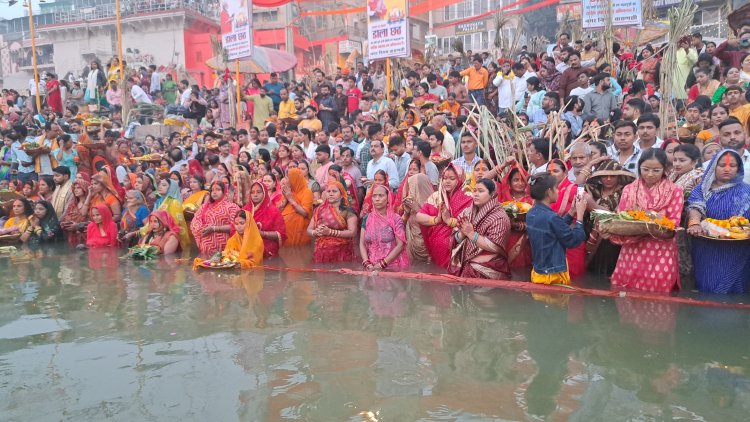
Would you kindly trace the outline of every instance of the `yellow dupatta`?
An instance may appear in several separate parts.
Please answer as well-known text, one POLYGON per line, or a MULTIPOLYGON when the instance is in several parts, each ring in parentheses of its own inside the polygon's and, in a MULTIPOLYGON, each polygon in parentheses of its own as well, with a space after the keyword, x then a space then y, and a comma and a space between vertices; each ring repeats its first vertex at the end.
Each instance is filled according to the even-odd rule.
POLYGON ((263 261, 264 247, 260 232, 251 212, 244 212, 245 216, 245 223, 243 236, 237 232, 229 239, 222 253, 223 256, 231 256, 236 258, 242 269, 250 268, 262 265, 263 261))

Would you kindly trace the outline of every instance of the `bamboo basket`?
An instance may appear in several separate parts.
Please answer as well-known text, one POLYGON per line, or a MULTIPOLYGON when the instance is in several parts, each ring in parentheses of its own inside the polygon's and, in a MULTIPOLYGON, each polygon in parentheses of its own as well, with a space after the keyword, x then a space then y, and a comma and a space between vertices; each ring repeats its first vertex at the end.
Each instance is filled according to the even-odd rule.
POLYGON ((604 229, 607 233, 620 236, 650 236, 656 239, 664 240, 673 238, 675 234, 675 230, 671 230, 652 222, 614 219, 606 221, 600 221, 599 226, 604 229))

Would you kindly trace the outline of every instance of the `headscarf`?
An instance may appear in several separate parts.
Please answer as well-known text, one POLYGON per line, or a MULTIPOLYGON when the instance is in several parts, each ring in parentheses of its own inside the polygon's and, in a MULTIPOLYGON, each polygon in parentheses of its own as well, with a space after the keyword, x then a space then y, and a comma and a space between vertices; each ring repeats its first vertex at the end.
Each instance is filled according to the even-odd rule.
MULTIPOLYGON (((502 206, 498 200, 497 191, 491 194, 488 202, 480 207, 473 204, 462 211, 459 218, 466 218, 473 226, 476 232, 480 233, 495 246, 491 252, 497 254, 504 258, 508 257, 505 248, 510 227, 510 222, 502 206)), ((460 246, 463 247, 462 253, 454 253, 451 262, 453 267, 460 267, 469 263, 469 261, 486 252, 475 243, 465 239, 460 246)), ((508 274, 509 270, 506 262, 502 271, 508 274)))
POLYGON ((260 235, 260 232, 251 212, 241 211, 245 216, 244 234, 240 235, 237 231, 234 219, 232 222, 232 227, 235 233, 228 241, 223 254, 238 252, 237 259, 243 269, 261 265, 263 264, 264 244, 260 235))
MULTIPOLYGON (((462 188, 465 181, 465 173, 463 168, 451 162, 443 171, 443 175, 446 171, 451 170, 456 174, 457 178, 456 187, 450 192, 447 191, 443 185, 442 176, 439 186, 439 197, 438 210, 443 203, 448 209, 452 215, 455 215, 453 211, 454 208, 460 207, 460 204, 455 203, 457 198, 462 196, 455 193, 461 193, 468 198, 465 194, 463 194, 462 188)), ((469 203, 471 200, 469 197, 469 203)))
POLYGON ((233 176, 234 191, 233 194, 233 202, 240 207, 244 207, 249 201, 250 190, 252 183, 250 174, 246 172, 244 167, 240 166, 236 166, 233 176))
MULTIPOLYGON (((368 189, 365 196, 360 212, 360 218, 362 218, 373 210, 372 198, 373 188, 378 185, 373 182, 368 189)), ((385 176, 385 180, 383 184, 385 186, 390 186, 389 182, 389 178, 387 173, 383 171, 385 176)), ((393 201, 390 202, 393 203, 393 201)))
MULTIPOLYGON (((704 215, 706 215, 707 203, 713 196, 729 190, 743 184, 744 176, 744 169, 742 157, 735 150, 729 149, 723 149, 713 157, 705 172, 699 187, 693 190, 694 193, 690 196, 690 201, 689 208, 698 210, 704 215), (729 182, 715 188, 712 186, 716 179, 715 173, 719 162, 727 154, 731 155, 737 160, 738 166, 738 171, 736 176, 729 182)), ((745 196, 742 207, 745 211, 750 204, 745 196)), ((744 212, 740 212, 736 215, 744 214, 744 212)))
POLYGON ((526 186, 524 193, 524 197, 520 201, 531 204, 533 201, 530 196, 530 188, 528 184, 528 174, 525 169, 517 164, 514 164, 503 178, 500 184, 497 195, 500 203, 515 200, 512 194, 512 188, 511 184, 512 178, 511 176, 516 169, 519 175, 520 175, 526 186))
POLYGON ((409 257, 407 244, 406 231, 400 216, 394 210, 394 203, 393 194, 387 186, 383 185, 376 185, 372 188, 373 194, 375 190, 383 190, 387 195, 386 216, 374 210, 368 215, 365 224, 365 230, 369 238, 372 238, 376 243, 381 244, 387 243, 381 239, 385 233, 384 228, 390 227, 395 237, 401 240, 404 244, 402 251, 391 264, 392 268, 397 269, 404 269, 409 267, 409 257))
POLYGON ((74 193, 77 186, 84 192, 84 198, 88 191, 90 185, 90 181, 73 181, 71 189, 73 193, 73 196, 69 202, 62 216, 62 221, 78 223, 85 221, 86 217, 79 212, 78 207, 80 200, 76 197, 74 193))
MULTIPOLYGON (((161 226, 165 228, 167 232, 173 232, 179 241, 181 230, 179 226, 172 216, 167 211, 163 210, 156 210, 151 213, 149 220, 150 223, 153 219, 157 219, 161 225, 161 226)), ((153 230, 152 225, 150 230, 153 230)))
POLYGON ((258 186, 264 194, 259 204, 255 205, 250 201, 245 205, 244 210, 253 214, 253 218, 261 231, 266 231, 277 232, 280 237, 280 242, 273 244, 273 240, 263 239, 264 245, 264 254, 278 254, 278 247, 286 241, 286 226, 279 210, 271 202, 266 188, 261 182, 257 181, 251 185, 251 191, 253 186, 258 186))
POLYGON ((547 76, 543 77, 544 85, 547 91, 559 91, 559 82, 561 74, 557 69, 554 63, 545 60, 542 65, 547 71, 547 76))
POLYGON ((91 177, 87 172, 83 171, 78 171, 76 174, 76 176, 80 175, 83 180, 90 183, 91 181, 91 177))
POLYGON ((92 221, 91 221, 87 227, 87 237, 86 244, 88 248, 96 247, 117 246, 118 240, 118 229, 116 224, 113 220, 113 217, 110 208, 102 203, 93 207, 92 212, 95 208, 99 213, 102 220, 100 224, 105 235, 102 235, 98 224, 92 221))
POLYGON ((204 171, 202 166, 198 160, 194 159, 190 159, 189 161, 188 159, 188 164, 189 174, 192 175, 197 174, 201 176, 204 176, 204 171))
POLYGON ((611 211, 615 211, 617 209, 623 188, 635 180, 635 175, 624 169, 616 160, 608 160, 599 164, 586 182, 585 187, 586 191, 591 195, 592 199, 600 205, 604 206, 611 211), (618 176, 618 181, 619 189, 608 198, 604 198, 602 194, 603 189, 602 176, 618 176))
MULTIPOLYGON (((312 197, 312 192, 306 182, 303 171, 297 168, 289 169, 288 176, 287 175, 292 194, 295 200, 298 204, 304 204, 306 196, 312 197)), ((296 212, 291 204, 287 204, 283 210, 282 215, 288 215, 296 212)))
POLYGON ((110 177, 106 173, 100 172, 92 177, 92 181, 98 182, 104 187, 104 191, 98 194, 101 196, 102 201, 105 201, 106 197, 106 193, 113 195, 120 203, 120 197, 118 192, 115 188, 110 177))
POLYGON ((154 210, 158 209, 161 204, 168 198, 174 199, 181 203, 182 202, 180 189, 178 184, 175 180, 169 179, 164 179, 169 181, 169 187, 167 191, 164 196, 159 196, 155 202, 154 206, 154 210))

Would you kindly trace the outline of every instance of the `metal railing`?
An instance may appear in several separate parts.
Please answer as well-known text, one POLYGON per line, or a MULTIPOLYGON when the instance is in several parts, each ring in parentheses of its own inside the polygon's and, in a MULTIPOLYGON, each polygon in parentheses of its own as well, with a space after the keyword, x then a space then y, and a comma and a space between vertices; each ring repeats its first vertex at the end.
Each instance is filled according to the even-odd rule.
MULTIPOLYGON (((144 13, 163 12, 182 10, 188 10, 213 20, 218 20, 219 12, 219 6, 217 1, 209 2, 193 0, 147 0, 131 1, 123 0, 121 3, 121 16, 125 17, 144 13)), ((116 16, 116 11, 115 2, 111 3, 87 8, 83 8, 53 12, 53 22, 56 24, 72 22, 90 21, 102 19, 112 18, 116 16)))

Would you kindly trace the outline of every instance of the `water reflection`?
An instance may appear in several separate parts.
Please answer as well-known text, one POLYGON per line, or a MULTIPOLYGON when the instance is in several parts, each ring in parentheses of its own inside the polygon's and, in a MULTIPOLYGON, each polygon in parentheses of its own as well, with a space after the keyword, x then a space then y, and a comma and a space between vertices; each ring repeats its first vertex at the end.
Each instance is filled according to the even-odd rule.
MULTIPOLYGON (((150 262, 122 260, 117 250, 71 251, 60 249, 21 250, 18 255, 0 257, 0 412, 5 420, 58 420, 127 419, 303 420, 322 421, 347 420, 447 421, 466 420, 743 420, 750 409, 750 341, 747 312, 729 309, 682 306, 655 301, 509 292, 398 279, 262 270, 241 272, 191 271, 189 263, 173 258, 150 262)), ((270 265, 306 267, 310 263, 306 251, 290 250, 270 265)))

